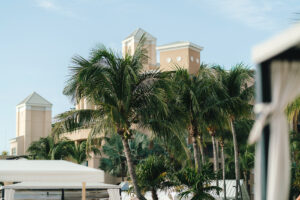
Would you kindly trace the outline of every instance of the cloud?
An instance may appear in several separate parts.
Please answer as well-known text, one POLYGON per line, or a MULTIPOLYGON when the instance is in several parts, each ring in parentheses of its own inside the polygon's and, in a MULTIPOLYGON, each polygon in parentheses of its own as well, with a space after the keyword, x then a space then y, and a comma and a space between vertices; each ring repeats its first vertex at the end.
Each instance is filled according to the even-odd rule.
POLYGON ((73 12, 72 11, 67 9, 68 8, 63 7, 53 0, 35 0, 37 7, 39 7, 46 10, 58 13, 58 14, 71 18, 75 19, 82 20, 82 18, 78 16, 73 12))
POLYGON ((61 7, 60 7, 53 2, 54 1, 46 0, 37 0, 36 2, 38 7, 39 7, 49 10, 54 10, 56 11, 61 10, 61 7))
POLYGON ((274 21, 271 16, 270 16, 274 8, 273 9, 274 4, 272 4, 272 1, 265 1, 243 0, 221 0, 223 1, 212 0, 211 3, 215 6, 217 6, 220 10, 222 12, 228 16, 228 17, 233 19, 253 28, 255 28, 263 30, 271 30, 276 29, 277 25, 274 21))
POLYGON ((277 31, 288 24, 292 13, 294 13, 300 9, 299 0, 189 0, 192 5, 211 10, 211 11, 217 15, 221 14, 223 18, 224 17, 228 18, 244 25, 252 28, 257 30, 270 31, 277 31))

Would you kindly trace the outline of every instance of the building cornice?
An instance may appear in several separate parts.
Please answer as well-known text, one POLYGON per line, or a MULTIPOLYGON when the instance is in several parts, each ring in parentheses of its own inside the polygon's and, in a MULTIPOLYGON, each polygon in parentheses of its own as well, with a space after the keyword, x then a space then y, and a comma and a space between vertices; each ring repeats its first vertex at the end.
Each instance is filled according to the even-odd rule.
POLYGON ((175 43, 169 44, 158 46, 156 49, 161 52, 180 49, 186 48, 189 48, 198 52, 202 51, 203 49, 204 48, 200 46, 190 42, 179 42, 175 43))

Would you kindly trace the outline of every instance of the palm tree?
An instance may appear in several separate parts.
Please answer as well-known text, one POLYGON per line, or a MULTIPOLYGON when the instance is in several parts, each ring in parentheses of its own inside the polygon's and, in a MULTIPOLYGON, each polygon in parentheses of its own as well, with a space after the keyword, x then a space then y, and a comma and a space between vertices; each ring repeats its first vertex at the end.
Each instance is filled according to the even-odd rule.
POLYGON ((125 155, 124 154, 124 149, 122 143, 121 137, 119 135, 115 134, 105 139, 105 143, 102 147, 102 153, 108 157, 102 157, 100 160, 100 164, 99 168, 110 174, 114 176, 121 177, 123 182, 125 177, 127 176, 126 159, 125 155))
POLYGON ((83 142, 73 142, 69 144, 67 148, 68 148, 69 156, 72 160, 74 160, 77 164, 81 164, 85 161, 86 161, 89 156, 89 153, 93 153, 95 155, 100 154, 100 150, 95 146, 90 147, 90 148, 88 151, 86 141, 81 141, 83 142))
POLYGON ((50 136, 43 138, 41 138, 37 141, 32 142, 27 151, 29 155, 31 155, 34 159, 53 160, 65 159, 69 156, 68 145, 72 142, 67 140, 63 139, 59 141, 55 142, 54 138, 50 136))
POLYGON ((245 183, 248 193, 250 193, 250 189, 248 181, 249 180, 248 178, 252 169, 253 169, 254 165, 254 150, 250 146, 246 146, 246 149, 241 153, 240 157, 241 169, 243 173, 245 183))
POLYGON ((157 190, 172 186, 171 182, 169 181, 167 177, 167 173, 169 173, 169 166, 164 157, 158 156, 150 156, 145 159, 138 165, 136 169, 138 180, 140 186, 144 192, 149 191, 151 191, 153 200, 158 200, 157 190))
POLYGON ((190 195, 191 194, 193 195, 191 199, 192 200, 201 200, 203 199, 212 200, 216 199, 209 193, 216 191, 217 192, 221 190, 219 187, 210 185, 211 180, 215 177, 215 175, 212 171, 205 167, 204 166, 202 170, 199 174, 195 169, 188 168, 184 168, 180 171, 176 173, 175 174, 177 180, 179 185, 184 185, 188 189, 184 189, 180 194, 181 197, 186 197, 190 195))
POLYGON ((254 87, 252 83, 253 81, 254 72, 250 70, 242 64, 238 64, 230 69, 232 70, 226 71, 218 67, 214 67, 218 72, 220 76, 220 79, 227 94, 225 99, 223 99, 223 103, 222 108, 227 113, 231 130, 233 140, 234 150, 235 173, 236 181, 236 188, 235 199, 238 199, 238 194, 240 186, 240 175, 239 156, 239 152, 237 138, 235 129, 234 124, 235 120, 250 117, 252 113, 252 106, 249 102, 253 99, 254 93, 254 87))
POLYGON ((184 69, 179 68, 176 72, 174 80, 176 86, 176 91, 178 92, 180 101, 181 107, 187 115, 187 127, 189 131, 190 135, 192 139, 194 162, 195 162, 195 167, 199 172, 201 171, 200 152, 203 152, 203 150, 199 152, 198 139, 201 134, 199 131, 201 129, 205 126, 205 115, 209 109, 213 107, 213 101, 209 101, 206 99, 211 99, 215 96, 217 91, 215 90, 216 82, 213 74, 209 68, 206 65, 202 64, 199 70, 197 75, 191 75, 184 69))
POLYGON ((164 73, 157 71, 153 71, 143 72, 143 65, 147 60, 143 46, 146 37, 143 36, 136 49, 132 57, 127 54, 124 58, 118 55, 111 50, 108 50, 103 46, 93 49, 88 60, 76 55, 73 59, 74 66, 70 68, 71 74, 63 93, 77 101, 84 98, 96 105, 96 110, 74 110, 63 114, 58 117, 58 123, 55 129, 59 132, 75 130, 81 128, 91 128, 90 136, 95 137, 100 134, 117 134, 121 136, 129 173, 138 199, 145 199, 141 193, 137 183, 135 168, 129 146, 128 141, 136 132, 136 129, 141 126, 146 127, 150 127, 149 122, 158 112, 162 115, 166 115, 168 111, 166 101, 169 89, 169 85, 167 79, 168 73, 164 73))
POLYGON ((226 178, 225 163, 224 145, 224 141, 223 137, 219 137, 221 138, 218 140, 220 140, 221 154, 221 162, 222 172, 223 184, 223 188, 224 200, 226 200, 227 199, 226 194, 226 178))
MULTIPOLYGON (((122 182, 127 175, 126 158, 124 154, 124 149, 122 143, 121 137, 116 134, 109 137, 105 138, 105 143, 102 147, 102 153, 107 156, 100 159, 100 169, 105 171, 112 175, 122 177, 122 182)), ((164 153, 163 149, 155 140, 150 148, 150 141, 146 135, 141 133, 137 133, 134 138, 129 140, 129 145, 132 156, 133 163, 136 165, 142 160, 151 155, 163 155, 164 153)))

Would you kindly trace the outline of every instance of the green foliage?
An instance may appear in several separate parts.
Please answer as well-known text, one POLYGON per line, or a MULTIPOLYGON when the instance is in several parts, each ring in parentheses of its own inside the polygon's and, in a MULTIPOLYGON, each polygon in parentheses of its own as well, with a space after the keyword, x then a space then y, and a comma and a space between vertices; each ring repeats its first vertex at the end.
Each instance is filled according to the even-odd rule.
POLYGON ((192 196, 191 200, 214 200, 213 196, 211 196, 210 192, 216 191, 220 191, 221 190, 219 187, 210 185, 212 179, 213 180, 215 176, 215 175, 211 168, 211 167, 204 166, 204 167, 200 173, 191 168, 184 168, 175 174, 175 179, 178 185, 181 186, 185 186, 180 194, 181 197, 186 197, 190 195, 192 195, 192 196))
POLYGON ((49 136, 44 138, 40 138, 40 140, 33 142, 32 143, 29 147, 27 151, 30 156, 34 159, 51 160, 58 160, 67 158, 69 156, 68 147, 68 145, 72 142, 67 140, 63 139, 56 142, 53 137, 49 136))
MULTIPOLYGON (((115 176, 122 177, 127 177, 127 171, 126 160, 125 156, 121 138, 119 135, 115 134, 110 137, 105 139, 105 143, 102 147, 102 153, 107 156, 100 158, 100 164, 99 168, 115 176)), ((164 149, 155 141, 150 141, 146 135, 141 133, 136 133, 134 137, 129 141, 129 145, 132 155, 133 162, 136 166, 142 160, 146 158, 150 155, 161 155, 165 154, 164 149)))
POLYGON ((90 147, 90 149, 87 149, 87 142, 85 141, 83 141, 79 143, 75 142, 70 142, 67 146, 68 157, 72 159, 74 161, 79 164, 81 164, 85 161, 86 161, 89 156, 89 153, 94 153, 95 155, 100 154, 100 149, 95 146, 90 147))
POLYGON ((249 69, 243 64, 241 63, 234 66, 228 71, 225 70, 219 66, 212 67, 217 71, 219 81, 221 82, 227 94, 223 97, 226 97, 221 101, 220 106, 222 106, 222 110, 228 114, 232 118, 236 120, 244 118, 251 118, 253 106, 249 103, 254 99, 254 84, 252 84, 254 77, 254 71, 249 69))
POLYGON ((292 120, 294 116, 299 116, 300 108, 300 97, 296 98, 292 103, 288 104, 288 105, 286 109, 286 113, 288 117, 289 121, 293 121, 292 120))
POLYGON ((106 157, 102 157, 100 160, 100 164, 99 168, 112 175, 119 177, 125 177, 127 176, 127 172, 126 159, 124 154, 123 147, 121 139, 119 135, 113 135, 109 138, 106 138, 105 143, 102 147, 102 151, 105 156, 106 154, 106 157))
POLYGON ((299 167, 300 160, 300 156, 299 151, 300 153, 300 134, 292 131, 290 133, 290 145, 292 162, 291 171, 291 184, 290 195, 290 199, 293 199, 294 196, 298 196, 300 192, 300 165, 299 167))
POLYGON ((167 187, 173 186, 171 185, 173 184, 169 181, 168 176, 170 166, 169 166, 167 161, 165 157, 161 156, 156 156, 150 155, 152 156, 149 156, 138 164, 136 169, 137 179, 138 177, 138 182, 141 188, 144 192, 151 190, 164 189, 167 187))

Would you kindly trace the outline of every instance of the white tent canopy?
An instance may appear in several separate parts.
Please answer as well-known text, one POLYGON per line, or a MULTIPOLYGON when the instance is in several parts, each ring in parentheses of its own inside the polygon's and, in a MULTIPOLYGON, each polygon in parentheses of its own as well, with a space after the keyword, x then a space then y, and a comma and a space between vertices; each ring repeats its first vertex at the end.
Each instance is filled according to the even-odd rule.
POLYGON ((79 182, 77 183, 86 182, 103 182, 104 173, 103 171, 87 167, 66 161, 60 160, 0 160, 0 181, 5 182, 22 182, 26 181, 33 182, 39 181, 37 182, 79 182))
MULTIPOLYGON (((10 189, 19 190, 34 189, 38 190, 39 189, 81 189, 82 186, 81 183, 65 182, 22 182, 20 183, 3 186, 2 185, 1 189, 10 189)), ((95 182, 88 182, 86 185, 86 189, 120 189, 120 186, 118 185, 107 184, 103 183, 95 182)))
POLYGON ((111 200, 120 200, 119 191, 119 186, 114 186, 101 183, 94 183, 97 182, 103 182, 104 171, 91 168, 77 164, 61 160, 0 160, 0 181, 5 182, 26 182, 14 185, 2 187, 5 189, 5 199, 13 199, 14 193, 14 189, 8 187, 27 187, 27 189, 37 189, 38 186, 47 188, 48 189, 52 189, 46 187, 51 187, 63 189, 69 187, 76 189, 76 188, 80 188, 80 184, 82 183, 82 199, 85 200, 86 191, 86 187, 96 186, 96 188, 105 187, 108 191, 111 200))

